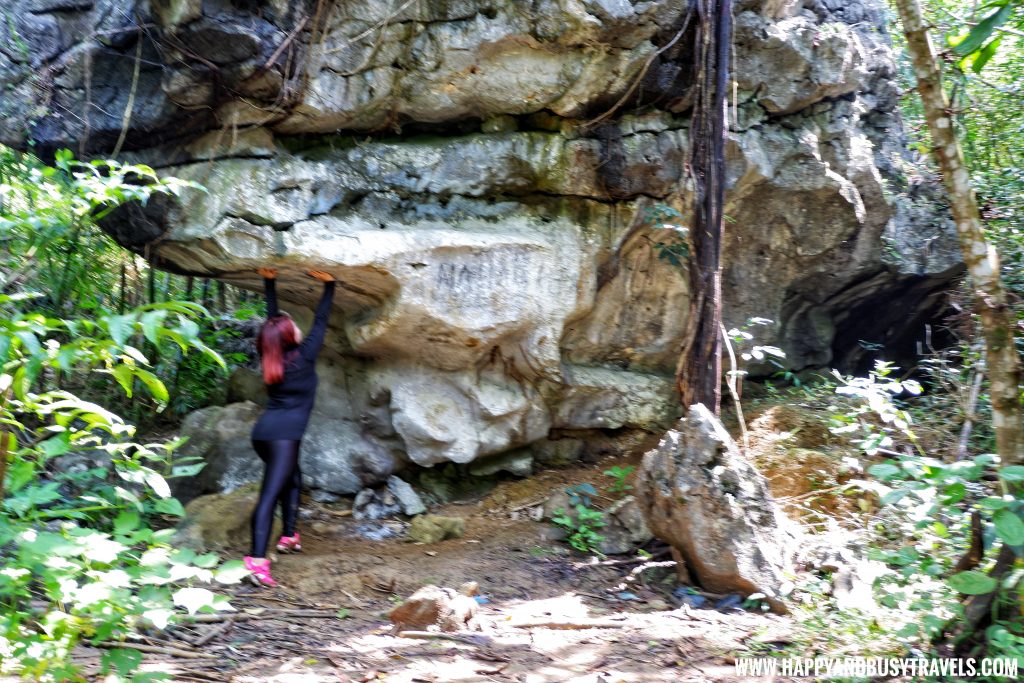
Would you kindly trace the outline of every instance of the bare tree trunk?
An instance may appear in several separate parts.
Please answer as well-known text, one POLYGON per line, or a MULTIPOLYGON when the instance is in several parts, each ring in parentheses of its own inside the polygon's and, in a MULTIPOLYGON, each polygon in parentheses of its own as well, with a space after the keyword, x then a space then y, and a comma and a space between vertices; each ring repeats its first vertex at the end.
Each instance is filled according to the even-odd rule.
POLYGON ((725 174, 724 153, 726 126, 726 95, 728 84, 732 15, 732 0, 695 0, 698 13, 696 91, 693 120, 690 132, 691 170, 694 183, 694 209, 690 240, 694 250, 690 260, 691 306, 687 342, 677 367, 676 380, 683 406, 702 403, 716 415, 720 412, 722 367, 721 324, 721 262, 725 174))
POLYGON ((956 136, 942 84, 939 66, 918 0, 896 0, 912 60, 917 83, 934 148, 948 194, 964 258, 974 289, 986 347, 987 369, 990 380, 990 393, 997 450, 1003 465, 1024 464, 1024 426, 1020 402, 1020 369, 1013 333, 1013 320, 1000 278, 999 257, 994 247, 988 244, 984 235, 978 207, 960 146, 956 136))
POLYGON ((126 307, 127 270, 126 265, 122 259, 120 266, 120 290, 119 313, 123 315, 126 307))

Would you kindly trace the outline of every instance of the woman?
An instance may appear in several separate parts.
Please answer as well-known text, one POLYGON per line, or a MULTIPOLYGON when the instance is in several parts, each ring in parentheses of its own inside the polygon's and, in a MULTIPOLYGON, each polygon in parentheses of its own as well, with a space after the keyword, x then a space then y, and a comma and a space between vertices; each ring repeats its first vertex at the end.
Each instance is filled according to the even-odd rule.
POLYGON ((262 268, 257 271, 264 277, 268 318, 261 329, 257 342, 268 399, 266 409, 251 431, 252 444, 265 466, 259 498, 252 515, 252 539, 251 554, 243 559, 254 583, 269 586, 277 585, 270 572, 270 561, 266 556, 276 503, 280 503, 283 520, 283 535, 276 546, 279 552, 294 552, 301 550, 300 536, 295 529, 301 483, 299 460, 300 443, 313 407, 317 385, 315 362, 323 343, 334 292, 334 279, 329 273, 309 271, 309 276, 324 282, 324 290, 316 311, 313 325, 305 339, 290 316, 278 310, 275 289, 276 269, 262 268))

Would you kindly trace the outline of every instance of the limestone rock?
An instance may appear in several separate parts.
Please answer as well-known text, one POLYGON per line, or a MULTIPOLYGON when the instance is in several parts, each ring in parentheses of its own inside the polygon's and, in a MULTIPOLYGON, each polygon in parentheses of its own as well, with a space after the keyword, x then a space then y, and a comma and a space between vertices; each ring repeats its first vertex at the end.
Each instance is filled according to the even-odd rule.
POLYGON ((563 467, 579 460, 586 444, 582 439, 574 438, 560 438, 558 439, 545 439, 533 443, 530 447, 537 462, 550 467, 563 467))
MULTIPOLYGON (((0 33, 15 31, 28 51, 0 46, 0 84, 6 88, 0 142, 44 154, 65 147, 104 157, 120 136, 126 110, 131 112, 122 153, 207 188, 124 208, 106 217, 104 230, 160 267, 261 291, 256 266, 277 265, 281 302, 301 319, 319 295, 306 269, 330 271, 341 283, 322 361, 321 390, 304 447, 307 485, 334 493, 351 493, 381 483, 405 464, 467 463, 529 446, 562 428, 587 441, 586 453, 611 430, 661 431, 678 417, 672 375, 687 324, 689 297, 679 173, 689 144, 691 34, 665 49, 688 4, 607 0, 538 0, 530 13, 512 0, 421 1, 394 8, 372 0, 339 3, 310 31, 308 2, 241 3, 228 0, 43 0, 11 4, 0 33), (579 124, 626 94, 644 69, 641 94, 597 127, 579 124)), ((915 337, 942 306, 941 291, 961 269, 957 238, 930 179, 909 187, 894 61, 880 0, 741 1, 736 4, 737 120, 727 138, 727 230, 722 286, 728 327, 755 316, 771 319, 756 341, 784 348, 787 368, 798 370, 861 361, 863 341, 883 344, 893 356, 914 352, 915 337)), ((259 464, 232 454, 224 483, 211 459, 208 491, 247 479, 259 464)), ((232 397, 255 400, 252 387, 235 386, 232 397)))
MULTIPOLYGON (((185 506, 186 513, 175 535, 174 546, 186 547, 199 551, 220 551, 248 546, 251 533, 250 519, 258 497, 258 486, 247 485, 225 494, 209 494, 194 499, 185 506)), ((271 534, 272 539, 281 534, 281 521, 275 518, 271 534)))
POLYGON ((702 404, 695 404, 673 430, 669 431, 656 448, 644 455, 637 488, 649 493, 640 501, 644 516, 651 531, 680 552, 690 575, 705 589, 717 593, 763 593, 775 611, 785 612, 786 573, 791 571, 794 542, 789 526, 769 495, 765 480, 744 458, 720 422, 702 404))
POLYGON ((447 539, 461 538, 465 531, 465 521, 459 517, 449 517, 431 514, 424 514, 413 518, 407 533, 409 540, 430 544, 447 539))
POLYGON ((607 515, 612 518, 626 530, 630 542, 635 545, 641 545, 654 538, 644 518, 642 509, 635 496, 627 496, 612 504, 606 511, 607 515))
POLYGON ((470 595, 448 588, 430 584, 421 588, 388 613, 389 618, 397 630, 422 630, 432 626, 438 627, 441 631, 452 632, 481 629, 477 619, 478 602, 470 595))
POLYGON ((553 421, 554 426, 564 428, 591 428, 614 429, 627 427, 668 425, 677 414, 678 403, 673 382, 663 377, 596 367, 572 366, 566 370, 567 385, 553 421))
POLYGON ((367 488, 360 491, 354 498, 352 517, 357 520, 381 520, 398 514, 402 508, 395 496, 387 489, 379 492, 371 488, 367 488))
POLYGON ((426 512, 426 507, 422 500, 409 483, 396 476, 392 475, 387 478, 387 488, 394 496, 400 506, 403 513, 410 516, 414 516, 426 512))
POLYGON ((521 477, 529 476, 533 470, 533 454, 529 448, 519 449, 477 460, 469 466, 469 473, 474 476, 487 476, 496 474, 500 472, 504 472, 521 477))

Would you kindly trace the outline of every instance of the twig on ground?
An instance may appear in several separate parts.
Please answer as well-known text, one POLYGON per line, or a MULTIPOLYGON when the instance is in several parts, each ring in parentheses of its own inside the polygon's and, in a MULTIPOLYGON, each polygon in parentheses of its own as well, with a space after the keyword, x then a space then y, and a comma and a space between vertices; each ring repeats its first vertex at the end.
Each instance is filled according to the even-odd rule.
POLYGON ((194 640, 191 644, 195 647, 201 647, 213 640, 229 631, 238 620, 238 615, 229 618, 220 626, 212 630, 208 633, 194 640))
POLYGON ((578 563, 573 566, 578 569, 599 567, 618 566, 625 565, 648 562, 656 558, 670 554, 671 548, 666 547, 652 554, 648 557, 640 557, 627 559, 611 560, 607 560, 594 563, 578 563))
MULTIPOLYGON (((281 609, 261 608, 255 608, 262 610, 258 613, 247 612, 224 614, 205 614, 195 615, 189 619, 193 623, 216 623, 228 621, 247 621, 257 619, 302 618, 337 618, 337 610, 322 610, 281 609)), ((348 609, 343 606, 337 609, 348 609)))
POLYGON ((607 628, 608 629, 616 629, 623 628, 628 625, 623 622, 612 621, 606 620, 580 620, 576 621, 540 621, 511 623, 510 627, 527 629, 540 628, 559 630, 574 630, 597 629, 607 628))
POLYGON ((125 648, 138 650, 141 652, 156 654, 163 654, 175 657, 193 659, 206 659, 217 658, 216 655, 196 652, 168 646, 158 646, 127 642, 103 642, 94 645, 97 647, 107 649, 125 648))

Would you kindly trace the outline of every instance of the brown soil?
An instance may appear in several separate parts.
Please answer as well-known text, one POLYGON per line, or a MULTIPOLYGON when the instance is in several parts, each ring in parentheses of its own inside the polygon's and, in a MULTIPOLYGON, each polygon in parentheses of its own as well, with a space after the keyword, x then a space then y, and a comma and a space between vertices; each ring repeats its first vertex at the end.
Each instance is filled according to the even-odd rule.
POLYGON ((843 519, 855 516, 861 510, 860 495, 847 495, 842 484, 858 475, 849 465, 856 460, 856 452, 829 432, 826 413, 791 405, 772 405, 754 414, 749 424, 750 460, 766 478, 773 496, 789 517, 807 522, 827 517, 843 519))
MULTIPOLYGON (((674 606, 669 595, 676 581, 671 568, 655 567, 632 573, 644 561, 626 556, 602 564, 550 539, 551 525, 530 519, 531 509, 552 492, 567 485, 588 481, 604 490, 611 480, 600 472, 611 466, 637 463, 635 458, 604 461, 594 465, 541 472, 528 479, 504 482, 482 500, 444 506, 431 512, 466 518, 465 536, 430 545, 407 543, 399 537, 376 542, 363 539, 354 530, 358 523, 329 507, 310 505, 313 516, 302 525, 304 553, 279 557, 273 568, 282 585, 276 589, 234 586, 232 604, 249 619, 179 627, 150 640, 152 644, 192 650, 209 658, 190 659, 152 653, 146 656, 145 669, 172 672, 174 681, 269 683, 460 681, 573 682, 662 681, 739 681, 733 666, 735 656, 768 650, 785 641, 790 622, 785 617, 737 611, 730 613, 674 606), (425 583, 455 588, 466 581, 475 581, 486 600, 478 612, 485 629, 460 641, 436 638, 414 640, 393 634, 386 612, 425 583), (598 618, 604 628, 525 627, 522 622, 577 621, 598 618), (301 616, 283 610, 306 610, 301 616)), ((664 560, 664 546, 650 546, 664 560)), ((98 653, 82 648, 82 657, 94 657, 98 653)))

